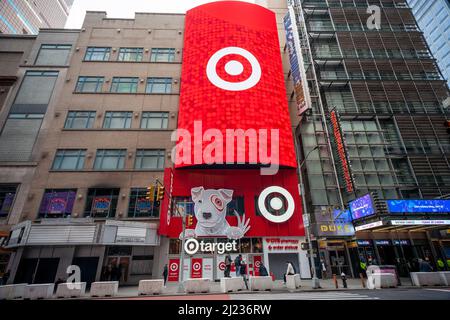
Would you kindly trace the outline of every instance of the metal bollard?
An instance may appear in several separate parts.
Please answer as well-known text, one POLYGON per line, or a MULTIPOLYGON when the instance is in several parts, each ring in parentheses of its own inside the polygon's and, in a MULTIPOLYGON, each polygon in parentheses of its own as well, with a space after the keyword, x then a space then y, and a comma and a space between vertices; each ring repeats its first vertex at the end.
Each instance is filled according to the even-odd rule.
POLYGON ((336 289, 338 289, 339 288, 337 279, 336 274, 333 274, 333 280, 335 284, 336 289))
POLYGON ((359 273, 361 281, 362 287, 365 288, 366 288, 366 285, 364 277, 362 273, 359 273))

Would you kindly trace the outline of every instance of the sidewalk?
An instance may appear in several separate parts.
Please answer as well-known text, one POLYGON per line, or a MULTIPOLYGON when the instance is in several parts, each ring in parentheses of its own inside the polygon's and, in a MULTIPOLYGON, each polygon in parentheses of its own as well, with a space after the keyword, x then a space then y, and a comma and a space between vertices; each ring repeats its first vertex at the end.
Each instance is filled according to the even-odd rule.
MULTIPOLYGON (((322 291, 337 291, 365 289, 362 284, 360 279, 347 279, 347 289, 343 288, 342 282, 339 278, 338 283, 339 286, 337 290, 332 279, 320 280, 321 289, 313 289, 311 285, 311 280, 302 280, 300 288, 295 290, 295 292, 322 291)), ((138 286, 124 286, 119 288, 118 294, 115 298, 119 298, 138 297, 138 286)), ((178 293, 178 283, 169 283, 165 289, 164 287, 164 293, 160 295, 162 296, 189 295, 185 293, 178 293)), ((274 287, 271 293, 293 292, 293 290, 289 291, 280 279, 279 280, 274 281, 274 287)), ((209 294, 215 294, 222 293, 220 290, 220 282, 212 282, 209 294)), ((401 283, 402 285, 397 288, 405 288, 412 287, 411 279, 407 278, 401 278, 401 283)), ((254 291, 242 290, 244 291, 234 292, 235 294, 244 293, 263 293, 259 291, 254 291)))

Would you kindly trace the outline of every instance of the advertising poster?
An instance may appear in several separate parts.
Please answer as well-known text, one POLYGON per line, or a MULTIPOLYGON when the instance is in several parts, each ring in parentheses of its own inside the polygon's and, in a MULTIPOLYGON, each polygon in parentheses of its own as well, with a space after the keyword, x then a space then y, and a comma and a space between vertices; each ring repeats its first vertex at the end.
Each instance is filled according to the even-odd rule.
POLYGON ((352 215, 352 219, 354 220, 369 216, 375 214, 375 209, 370 194, 366 195, 356 199, 349 203, 350 210, 352 215))
POLYGON ((213 258, 203 258, 202 278, 207 278, 213 280, 213 258))
POLYGON ((175 282, 177 282, 179 279, 180 261, 177 257, 176 259, 169 259, 168 268, 168 281, 175 282))
POLYGON ((191 261, 191 278, 202 278, 203 263, 202 258, 192 258, 191 261))
POLYGON ((255 276, 259 276, 259 268, 262 262, 262 256, 258 255, 259 256, 253 256, 253 275, 255 276))

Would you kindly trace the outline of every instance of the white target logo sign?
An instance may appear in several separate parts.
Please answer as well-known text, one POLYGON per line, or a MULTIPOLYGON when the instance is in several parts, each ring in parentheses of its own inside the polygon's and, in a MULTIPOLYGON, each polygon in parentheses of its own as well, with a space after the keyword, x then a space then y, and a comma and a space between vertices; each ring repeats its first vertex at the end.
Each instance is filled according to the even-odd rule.
POLYGON ((169 267, 172 272, 176 272, 177 271, 179 267, 178 268, 178 263, 175 263, 175 262, 171 264, 170 267, 169 267))
POLYGON ((199 271, 202 267, 201 263, 199 262, 195 262, 192 267, 194 271, 199 271))
POLYGON ((219 270, 224 271, 225 269, 225 263, 224 262, 220 262, 219 265, 219 270))
POLYGON ((255 261, 254 266, 256 267, 254 268, 259 268, 261 264, 261 262, 259 261, 255 261))
POLYGON ((272 186, 268 187, 262 191, 258 199, 258 207, 262 215, 268 220, 275 223, 282 223, 290 219, 293 215, 295 206, 293 197, 287 190, 279 186, 272 186), (283 213, 279 215, 275 215, 270 212, 266 206, 266 200, 268 196, 273 196, 268 203, 268 206, 273 210, 278 211, 283 209, 283 203, 285 202, 287 206, 283 213))
MULTIPOLYGON (((241 91, 249 89, 256 85, 259 81, 261 77, 261 67, 258 61, 254 55, 245 49, 238 47, 226 47, 219 50, 212 55, 208 61, 206 71, 209 81, 216 86, 222 89, 230 91, 241 91), (235 54, 243 57, 250 63, 252 70, 251 75, 245 80, 237 82, 232 82, 222 79, 217 73, 216 67, 220 59, 231 54, 235 54)), ((225 65, 225 72, 231 76, 236 76, 242 74, 244 67, 241 62, 234 60, 230 60, 225 65)))

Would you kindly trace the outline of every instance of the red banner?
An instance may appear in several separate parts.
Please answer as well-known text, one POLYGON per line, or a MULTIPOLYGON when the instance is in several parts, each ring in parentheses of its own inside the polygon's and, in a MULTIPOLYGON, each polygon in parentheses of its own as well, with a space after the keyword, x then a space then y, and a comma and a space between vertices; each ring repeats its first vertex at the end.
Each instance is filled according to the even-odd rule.
POLYGON ((202 258, 192 258, 191 261, 191 278, 202 278, 202 271, 203 267, 202 258))
POLYGON ((253 256, 253 272, 254 276, 259 276, 259 266, 261 265, 262 261, 262 256, 253 256))
POLYGON ((179 280, 180 261, 178 258, 176 259, 169 259, 168 270, 168 281, 172 281, 175 282, 179 280))

